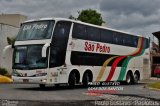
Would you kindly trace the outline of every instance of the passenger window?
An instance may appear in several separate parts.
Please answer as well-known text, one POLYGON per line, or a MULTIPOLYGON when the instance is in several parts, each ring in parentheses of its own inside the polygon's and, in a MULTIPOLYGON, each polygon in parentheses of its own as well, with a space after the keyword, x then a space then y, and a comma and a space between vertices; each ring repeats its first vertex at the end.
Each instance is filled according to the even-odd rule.
POLYGON ((107 43, 113 43, 113 32, 109 30, 102 29, 101 32, 101 41, 107 43))
POLYGON ((94 27, 90 27, 88 26, 87 28, 88 40, 99 41, 100 41, 100 30, 99 29, 94 27))
POLYGON ((132 46, 133 47, 137 47, 138 43, 138 37, 134 36, 132 36, 133 41, 132 46))
POLYGON ((114 33, 113 41, 115 45, 116 44, 122 45, 122 38, 120 34, 121 33, 114 33))
POLYGON ((132 40, 130 35, 124 34, 125 39, 126 43, 125 41, 125 46, 131 46, 132 40))
POLYGON ((123 35, 122 37, 121 33, 114 33, 114 35, 113 40, 114 44, 122 45, 123 43, 123 35))
POLYGON ((61 47, 61 49, 66 49, 69 35, 71 23, 69 22, 63 21, 61 21, 57 23, 55 28, 52 40, 52 44, 57 47, 61 47))
POLYGON ((70 30, 71 22, 63 21, 59 21, 56 25, 52 39, 52 41, 50 49, 50 67, 55 67, 63 65, 65 61, 66 53, 67 46, 69 35, 70 30))
POLYGON ((146 45, 146 49, 149 48, 150 40, 146 38, 145 37, 146 45))
POLYGON ((86 30, 86 26, 81 24, 76 24, 75 22, 73 29, 72 36, 73 38, 82 39, 88 39, 88 38, 86 30))

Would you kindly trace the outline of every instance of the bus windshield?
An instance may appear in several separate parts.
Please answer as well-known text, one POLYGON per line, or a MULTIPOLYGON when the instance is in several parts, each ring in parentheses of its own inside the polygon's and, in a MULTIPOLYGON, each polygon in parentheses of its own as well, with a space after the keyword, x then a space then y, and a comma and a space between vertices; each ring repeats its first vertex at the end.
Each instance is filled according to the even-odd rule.
POLYGON ((50 39, 52 34, 53 27, 55 22, 53 21, 38 21, 34 22, 30 22, 22 24, 22 25, 17 36, 16 40, 18 41, 33 40, 48 39, 50 39))
MULTIPOLYGON (((14 52, 13 68, 15 69, 19 69, 26 70, 33 69, 46 68, 47 66, 47 57, 45 58, 42 57, 41 53, 43 45, 34 45, 30 46, 19 46, 15 47, 14 52)), ((47 53, 48 55, 48 50, 47 53)))

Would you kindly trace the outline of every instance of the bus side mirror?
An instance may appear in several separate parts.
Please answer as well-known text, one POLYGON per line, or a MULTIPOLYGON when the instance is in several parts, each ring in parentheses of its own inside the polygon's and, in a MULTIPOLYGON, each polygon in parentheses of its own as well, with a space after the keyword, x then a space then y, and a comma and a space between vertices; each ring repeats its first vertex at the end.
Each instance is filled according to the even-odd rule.
POLYGON ((15 48, 14 44, 12 44, 11 47, 14 48, 15 48))
POLYGON ((50 45, 50 43, 47 43, 43 46, 42 51, 42 57, 46 58, 44 57, 46 57, 46 53, 47 49, 50 45))
POLYGON ((7 46, 3 49, 2 54, 3 59, 5 59, 5 55, 8 50, 11 49, 12 49, 12 45, 9 45, 7 46))

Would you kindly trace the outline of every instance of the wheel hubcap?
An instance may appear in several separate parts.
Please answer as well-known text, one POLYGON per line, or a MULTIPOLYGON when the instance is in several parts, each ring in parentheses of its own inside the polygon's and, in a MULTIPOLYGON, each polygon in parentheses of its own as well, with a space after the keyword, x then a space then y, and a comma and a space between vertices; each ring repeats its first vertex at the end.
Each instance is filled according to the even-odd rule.
POLYGON ((138 79, 138 75, 136 73, 134 76, 134 79, 137 83, 138 79))
POLYGON ((131 79, 130 80, 130 76, 127 76, 127 83, 130 83, 131 79))

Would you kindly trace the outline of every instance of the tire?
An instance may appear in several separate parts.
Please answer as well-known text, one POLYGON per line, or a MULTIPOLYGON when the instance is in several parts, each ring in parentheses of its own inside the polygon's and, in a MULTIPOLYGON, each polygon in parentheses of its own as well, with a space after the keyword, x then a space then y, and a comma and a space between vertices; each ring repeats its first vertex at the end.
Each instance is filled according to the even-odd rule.
POLYGON ((74 89, 76 84, 76 77, 75 73, 71 73, 69 77, 69 83, 68 81, 69 87, 69 88, 74 89))
POLYGON ((136 72, 134 75, 134 84, 137 84, 139 80, 139 76, 136 72))
POLYGON ((59 88, 60 84, 55 84, 55 88, 59 88))
POLYGON ((39 86, 41 89, 45 89, 46 88, 45 84, 39 84, 39 86))
POLYGON ((85 73, 83 77, 83 78, 82 82, 84 87, 88 87, 88 84, 90 80, 89 74, 87 73, 85 73))
POLYGON ((130 84, 132 84, 132 77, 131 73, 127 73, 126 79, 126 83, 129 85, 130 84))

